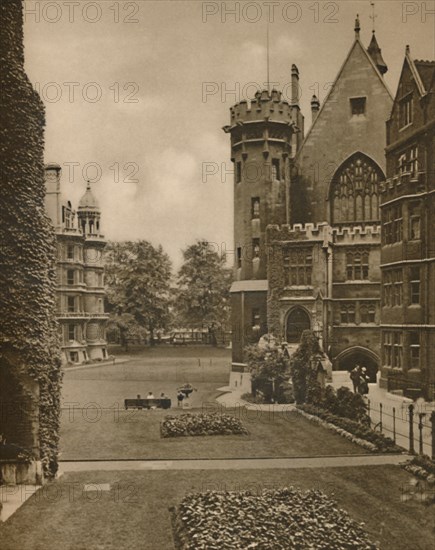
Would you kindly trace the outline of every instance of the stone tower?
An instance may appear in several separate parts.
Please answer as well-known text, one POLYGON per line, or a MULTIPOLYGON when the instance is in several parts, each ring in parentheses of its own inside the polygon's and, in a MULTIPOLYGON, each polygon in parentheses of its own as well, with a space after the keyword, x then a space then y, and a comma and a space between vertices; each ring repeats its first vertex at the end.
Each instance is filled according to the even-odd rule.
POLYGON ((107 343, 105 337, 105 327, 108 316, 104 311, 104 274, 103 253, 106 243, 104 236, 101 231, 101 211, 97 200, 92 192, 89 180, 86 191, 79 203, 77 214, 79 227, 84 237, 84 249, 83 253, 84 271, 84 281, 86 288, 84 308, 88 317, 86 328, 86 341, 88 353, 91 360, 107 359, 107 343))
POLYGON ((243 362, 243 348, 248 344, 258 341, 261 335, 267 333, 267 251, 265 245, 266 227, 270 224, 288 223, 289 217, 290 161, 302 136, 294 136, 304 124, 298 105, 298 68, 292 67, 292 101, 288 102, 278 90, 259 90, 250 104, 244 100, 230 108, 230 125, 223 128, 231 137, 231 160, 234 164, 234 283, 232 287, 233 363, 243 362))

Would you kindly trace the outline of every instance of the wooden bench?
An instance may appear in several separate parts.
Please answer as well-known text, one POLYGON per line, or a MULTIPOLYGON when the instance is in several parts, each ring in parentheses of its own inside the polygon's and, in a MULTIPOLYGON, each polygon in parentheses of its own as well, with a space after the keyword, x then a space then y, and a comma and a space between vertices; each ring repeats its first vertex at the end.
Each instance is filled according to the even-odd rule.
POLYGON ((171 398, 154 398, 150 399, 144 398, 137 399, 124 399, 124 406, 126 410, 130 408, 139 409, 151 409, 152 407, 157 408, 167 409, 171 408, 171 398))

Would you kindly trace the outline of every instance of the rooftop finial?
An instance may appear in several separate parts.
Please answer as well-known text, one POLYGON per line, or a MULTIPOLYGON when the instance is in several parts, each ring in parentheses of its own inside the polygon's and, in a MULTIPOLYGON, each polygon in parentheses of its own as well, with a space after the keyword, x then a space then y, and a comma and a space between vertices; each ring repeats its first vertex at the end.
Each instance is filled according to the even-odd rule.
POLYGON ((372 29, 372 33, 375 33, 375 19, 377 18, 377 14, 375 14, 375 4, 372 0, 371 4, 372 10, 372 15, 369 16, 373 23, 372 29))
POLYGON ((359 38, 360 27, 359 14, 357 14, 355 21, 355 26, 354 31, 355 29, 355 37, 358 38, 359 38))
POLYGON ((267 90, 270 95, 270 72, 269 65, 270 67, 269 58, 269 19, 267 22, 267 42, 266 46, 267 54, 267 90))

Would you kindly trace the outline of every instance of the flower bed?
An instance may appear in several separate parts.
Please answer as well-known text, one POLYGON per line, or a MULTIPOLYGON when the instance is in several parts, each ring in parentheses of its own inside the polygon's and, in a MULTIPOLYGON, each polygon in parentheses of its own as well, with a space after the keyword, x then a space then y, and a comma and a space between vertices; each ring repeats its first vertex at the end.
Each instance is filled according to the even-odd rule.
POLYGON ((428 457, 424 456, 415 456, 410 460, 406 462, 401 465, 405 470, 419 478, 427 481, 431 485, 435 485, 435 462, 428 457))
POLYGON ((362 525, 356 522, 323 493, 317 490, 301 491, 291 487, 278 490, 266 490, 259 495, 248 492, 206 492, 187 495, 177 509, 174 524, 176 545, 178 550, 220 550, 224 549, 239 550, 251 549, 266 550, 341 550, 355 548, 362 550, 373 550, 378 547, 370 541, 362 525))
POLYGON ((178 416, 166 416, 161 424, 161 437, 201 436, 214 435, 246 435, 248 432, 239 419, 237 419, 230 415, 214 413, 208 414, 199 413, 201 414, 186 413, 178 416))
POLYGON ((357 444, 371 451, 396 453, 403 452, 403 449, 395 444, 393 440, 355 421, 337 416, 321 408, 306 404, 298 406, 297 411, 305 417, 322 425, 336 432, 357 444))

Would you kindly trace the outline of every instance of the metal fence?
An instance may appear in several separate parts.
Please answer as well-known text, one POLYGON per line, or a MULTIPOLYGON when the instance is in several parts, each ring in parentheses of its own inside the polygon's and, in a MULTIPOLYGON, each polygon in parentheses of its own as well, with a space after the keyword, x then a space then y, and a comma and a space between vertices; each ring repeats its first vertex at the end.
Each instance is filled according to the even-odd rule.
POLYGON ((424 454, 435 458, 435 410, 428 408, 427 403, 423 409, 415 404, 402 403, 396 407, 376 402, 368 399, 367 404, 372 428, 389 437, 398 445, 407 449, 412 453, 424 454))

